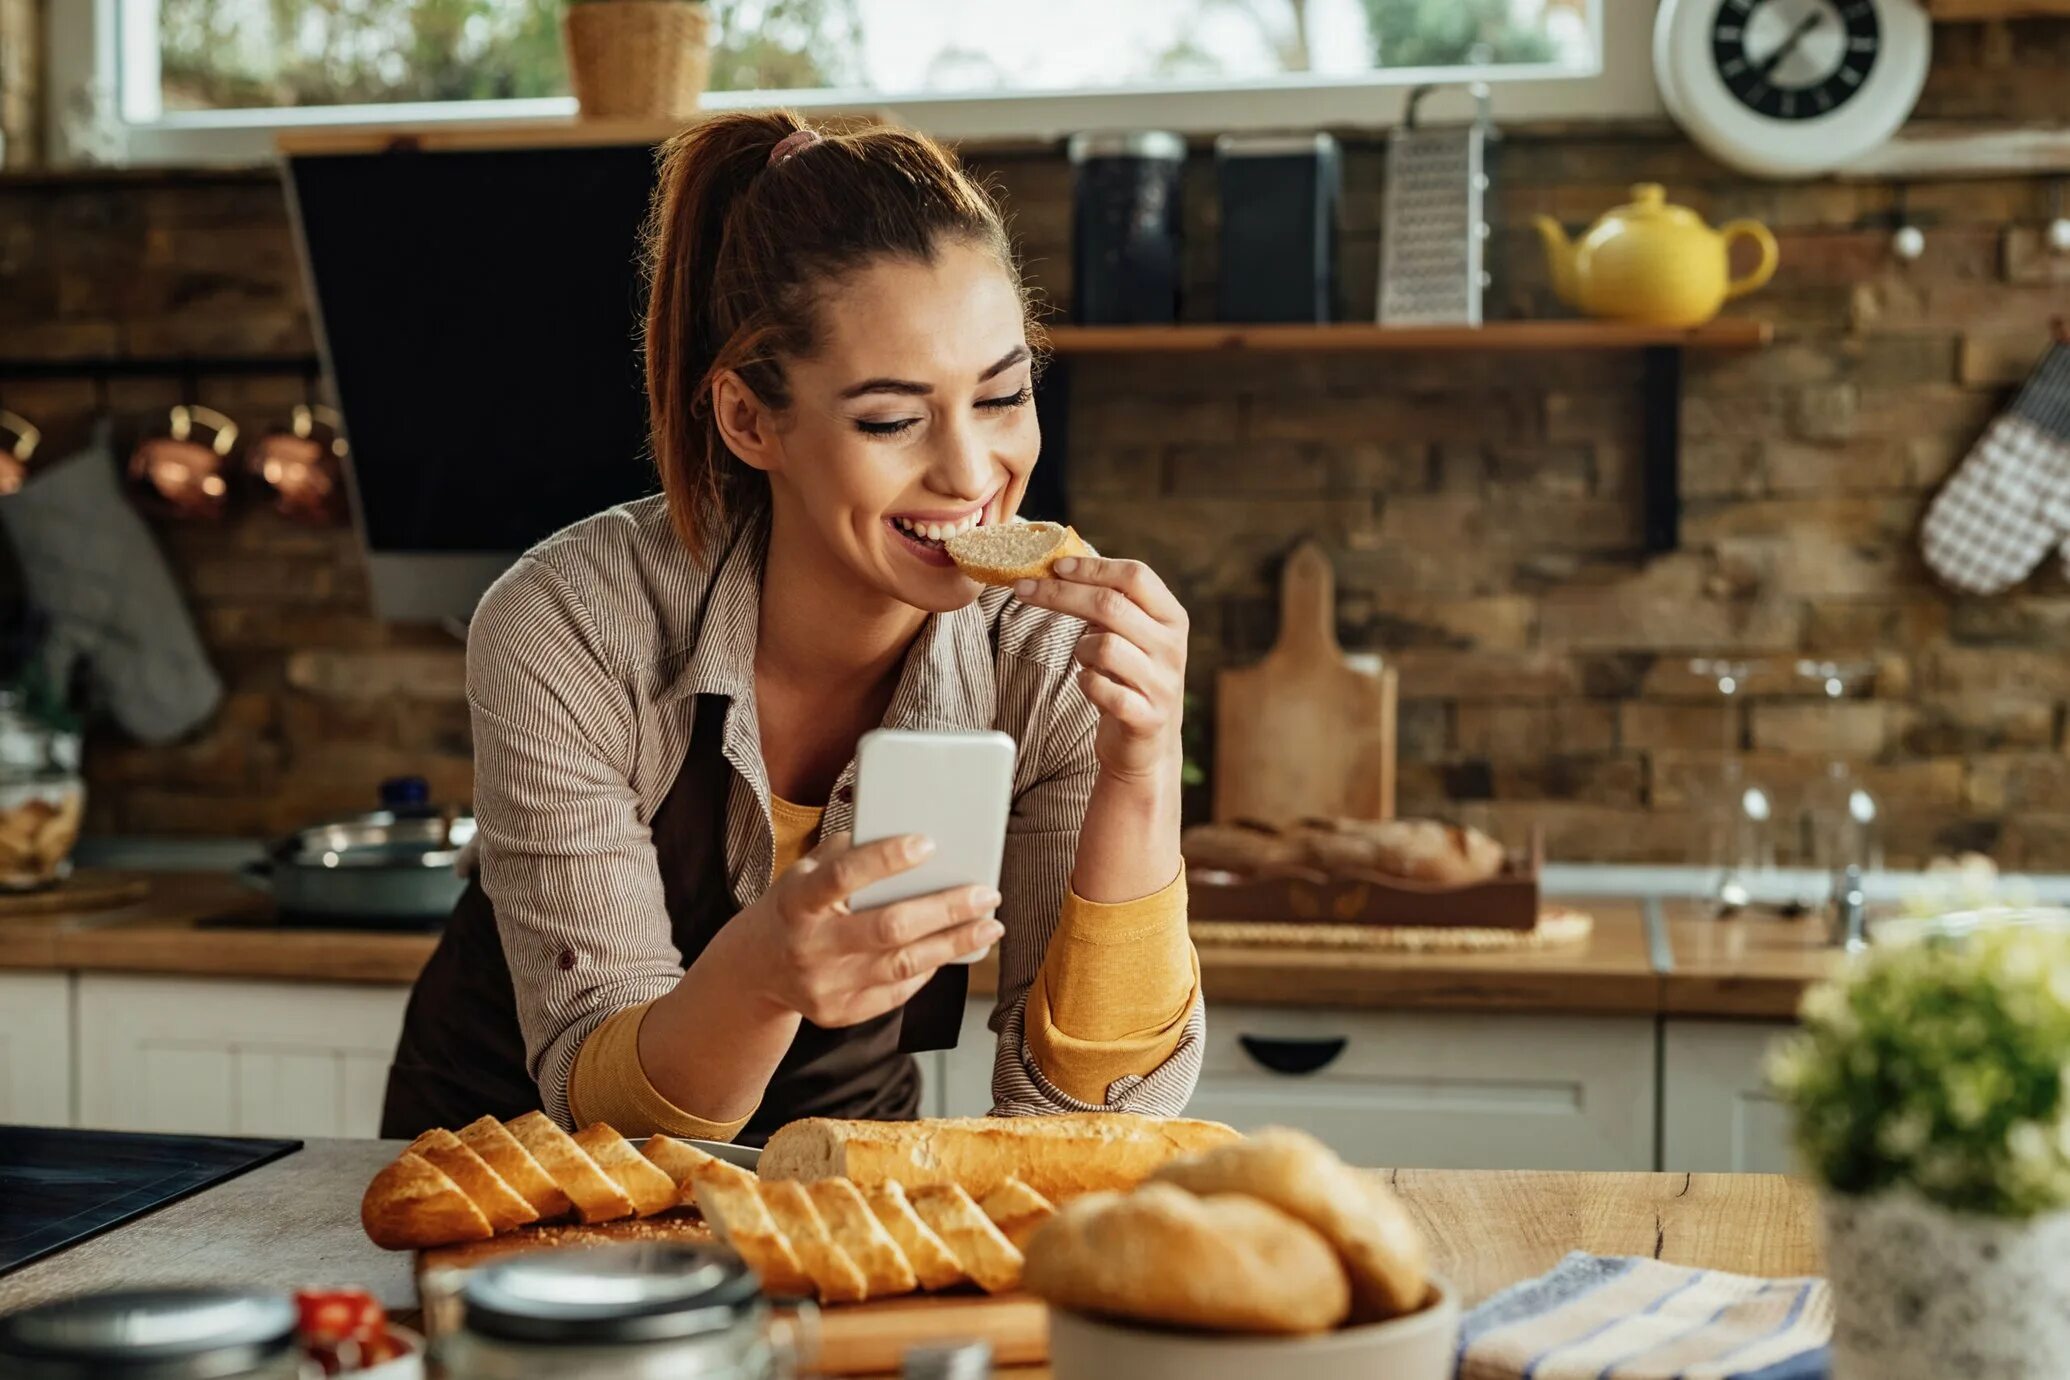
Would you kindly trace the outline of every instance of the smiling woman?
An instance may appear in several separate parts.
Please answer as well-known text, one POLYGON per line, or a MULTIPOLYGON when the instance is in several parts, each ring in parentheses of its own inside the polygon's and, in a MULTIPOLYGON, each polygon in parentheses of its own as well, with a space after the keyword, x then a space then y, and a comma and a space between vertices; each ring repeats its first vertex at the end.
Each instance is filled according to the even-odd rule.
POLYGON ((482 866, 414 994, 389 1085, 385 1135, 543 1108, 564 1124, 607 1120, 623 1131, 754 1139, 799 1116, 910 1117, 918 1110, 916 1052, 955 1044, 967 969, 953 960, 1000 945, 994 1096, 998 1112, 1179 1111, 1198 1077, 1202 1018, 1177 845, 1185 611, 1146 566, 1088 555, 1056 561, 1050 577, 981 592, 942 549, 953 534, 1014 520, 1041 445, 1030 392, 1041 349, 998 211, 937 144, 882 125, 822 136, 785 112, 710 118, 668 144, 650 221, 646 362, 653 446, 666 493, 580 522, 527 554, 485 597, 468 644, 482 866), (849 844, 857 740, 877 726, 1002 730, 1016 740, 1015 794, 998 891, 968 887, 870 910, 848 898, 926 857, 925 839, 849 844))

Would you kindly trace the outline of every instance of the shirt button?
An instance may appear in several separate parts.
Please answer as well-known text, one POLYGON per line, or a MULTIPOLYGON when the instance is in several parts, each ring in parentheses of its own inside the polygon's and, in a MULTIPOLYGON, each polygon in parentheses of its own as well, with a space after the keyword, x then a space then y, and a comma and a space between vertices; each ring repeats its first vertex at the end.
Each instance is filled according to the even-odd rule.
POLYGON ((853 800, 853 787, 845 784, 837 788, 834 794, 834 800, 838 803, 846 805, 853 800))
POLYGON ((556 961, 559 968, 564 971, 573 969, 578 961, 576 953, 571 949, 564 949, 559 954, 556 961))

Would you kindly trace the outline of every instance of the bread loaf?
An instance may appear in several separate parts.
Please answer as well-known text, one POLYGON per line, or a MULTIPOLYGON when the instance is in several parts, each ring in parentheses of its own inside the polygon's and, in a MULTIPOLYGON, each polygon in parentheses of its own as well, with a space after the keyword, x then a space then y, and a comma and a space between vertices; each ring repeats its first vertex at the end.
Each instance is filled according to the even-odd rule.
POLYGON ((1479 830, 1426 819, 1383 821, 1343 821, 1343 827, 1361 834, 1374 845, 1373 866, 1391 875, 1448 886, 1468 885, 1489 879, 1500 871, 1506 858, 1501 844, 1479 830))
POLYGON ((896 1180, 911 1193, 918 1188, 954 1184, 980 1199, 1013 1177, 1053 1203, 1089 1192, 1132 1187, 1167 1161, 1239 1139, 1237 1131, 1215 1122, 1093 1113, 1041 1117, 930 1119, 907 1122, 850 1121, 816 1118, 790 1123, 770 1137, 759 1165, 764 1179, 849 1178, 864 1186, 896 1180))

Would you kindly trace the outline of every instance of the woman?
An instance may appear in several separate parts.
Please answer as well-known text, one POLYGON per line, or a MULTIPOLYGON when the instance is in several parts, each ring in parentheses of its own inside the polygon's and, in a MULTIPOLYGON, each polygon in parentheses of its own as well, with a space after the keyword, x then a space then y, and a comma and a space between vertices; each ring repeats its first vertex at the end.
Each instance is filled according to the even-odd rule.
POLYGON ((1180 1111, 1197 1079, 1203 1023, 1178 847, 1185 613, 1155 574, 1137 563, 1085 556, 1013 591, 978 590, 940 549, 943 534, 1014 515, 1040 448, 1030 392, 1037 357, 1024 293, 999 212, 945 152, 924 137, 883 127, 823 137, 781 112, 705 120, 666 148, 648 236, 647 387, 662 494, 580 522, 526 554, 484 597, 468 642, 481 869, 413 995, 383 1114, 388 1136, 542 1107, 560 1123, 753 1142, 797 1116, 913 1117, 919 1106, 914 1051, 954 1046, 967 970, 950 959, 998 944, 996 1112, 1180 1111), (877 726, 1005 730, 1019 747, 1002 883, 851 913, 846 897, 924 857, 924 839, 851 845, 853 755, 860 735, 877 726))

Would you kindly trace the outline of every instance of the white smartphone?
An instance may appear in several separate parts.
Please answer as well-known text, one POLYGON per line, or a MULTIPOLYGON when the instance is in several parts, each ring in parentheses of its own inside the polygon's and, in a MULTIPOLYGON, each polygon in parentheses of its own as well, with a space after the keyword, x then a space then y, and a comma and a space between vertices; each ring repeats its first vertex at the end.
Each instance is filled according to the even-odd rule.
MULTIPOLYGON (((858 746, 853 838, 857 845, 908 834, 926 835, 935 845, 933 853, 913 869, 864 888, 849 899, 851 908, 860 910, 964 886, 998 887, 1010 803, 1016 751, 1013 739, 998 731, 950 732, 880 729, 864 734, 858 746)), ((971 964, 984 956, 979 951, 957 960, 971 964)))

